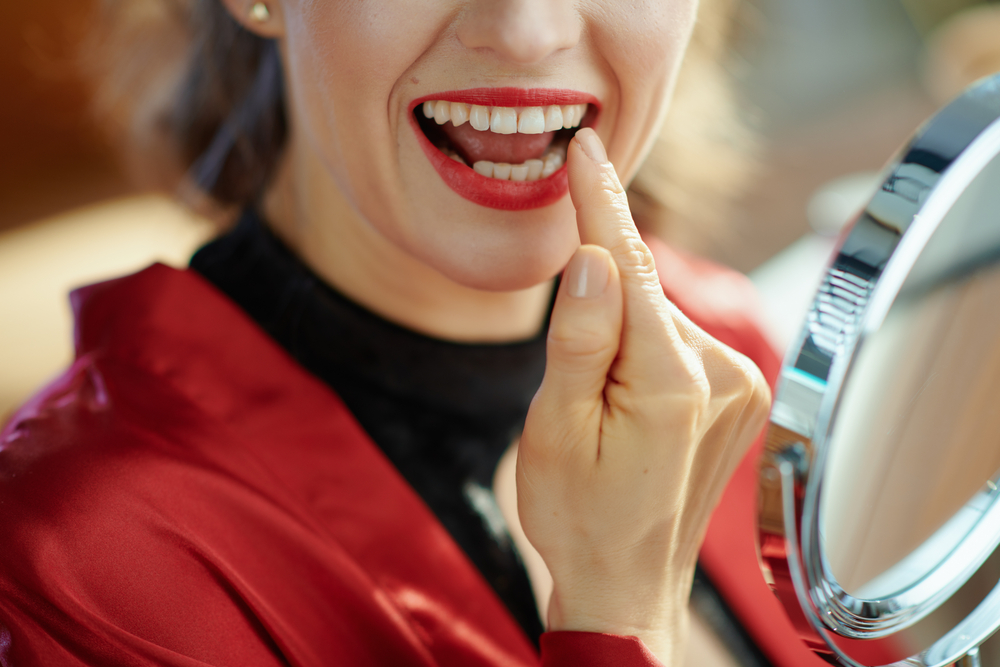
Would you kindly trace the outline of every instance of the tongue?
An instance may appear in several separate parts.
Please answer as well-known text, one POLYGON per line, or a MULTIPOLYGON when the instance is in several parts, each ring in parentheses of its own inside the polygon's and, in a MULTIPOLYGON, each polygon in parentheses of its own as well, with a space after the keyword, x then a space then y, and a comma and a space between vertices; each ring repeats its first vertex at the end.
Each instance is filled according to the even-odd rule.
POLYGON ((553 139, 555 132, 547 132, 540 134, 498 134, 493 132, 475 130, 468 122, 456 127, 450 122, 446 122, 441 128, 458 152, 471 164, 483 160, 499 163, 520 164, 529 159, 541 158, 553 139))

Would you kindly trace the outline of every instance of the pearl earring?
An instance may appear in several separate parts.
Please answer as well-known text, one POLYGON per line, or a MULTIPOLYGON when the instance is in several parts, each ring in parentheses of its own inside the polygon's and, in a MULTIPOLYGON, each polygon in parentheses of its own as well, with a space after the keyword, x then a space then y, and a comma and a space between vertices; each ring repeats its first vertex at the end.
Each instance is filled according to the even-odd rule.
POLYGON ((270 13, 267 5, 263 2, 257 2, 252 5, 249 13, 250 17, 255 21, 259 23, 267 22, 270 18, 270 13))

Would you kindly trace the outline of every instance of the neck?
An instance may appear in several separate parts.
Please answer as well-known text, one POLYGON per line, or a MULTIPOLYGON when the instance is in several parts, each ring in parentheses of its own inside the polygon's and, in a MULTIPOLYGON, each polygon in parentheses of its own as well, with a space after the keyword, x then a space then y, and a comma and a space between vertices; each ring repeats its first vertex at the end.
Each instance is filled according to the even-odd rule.
POLYGON ((462 342, 509 342, 527 339, 537 335, 545 320, 552 289, 551 280, 518 292, 494 292, 475 289, 456 283, 398 247, 358 215, 316 157, 293 142, 264 201, 264 214, 275 233, 322 279, 352 300, 384 318, 415 331, 438 338, 462 342))

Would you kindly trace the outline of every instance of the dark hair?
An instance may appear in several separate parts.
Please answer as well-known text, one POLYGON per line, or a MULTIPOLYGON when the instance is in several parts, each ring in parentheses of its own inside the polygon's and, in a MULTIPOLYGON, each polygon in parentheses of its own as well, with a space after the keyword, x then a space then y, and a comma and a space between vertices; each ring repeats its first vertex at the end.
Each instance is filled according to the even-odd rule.
POLYGON ((190 56, 191 64, 179 87, 176 100, 169 112, 168 122, 174 139, 181 148, 181 159, 192 166, 189 173, 195 184, 221 202, 244 203, 257 197, 268 181, 283 147, 287 134, 281 66, 275 41, 261 38, 240 26, 217 0, 195 0, 190 16, 193 37, 190 56))
MULTIPOLYGON (((195 185, 219 203, 241 206, 257 200, 276 168, 287 137, 286 111, 279 56, 275 43, 251 33, 234 20, 220 0, 104 0, 103 22, 96 38, 92 72, 103 88, 100 109, 126 141, 136 171, 161 188, 176 190, 179 181, 195 185)), ((737 117, 729 77, 724 67, 733 16, 742 0, 702 0, 699 16, 668 117, 647 160, 629 188, 630 203, 638 224, 687 248, 702 249, 720 237, 735 198, 748 184, 754 139, 737 117)))
POLYGON ((242 27, 218 0, 104 0, 99 28, 86 46, 84 69, 98 82, 97 108, 139 175, 140 185, 175 190, 179 181, 187 181, 221 204, 242 205, 257 199, 273 174, 287 137, 287 120, 279 54, 275 42, 260 37, 242 27))

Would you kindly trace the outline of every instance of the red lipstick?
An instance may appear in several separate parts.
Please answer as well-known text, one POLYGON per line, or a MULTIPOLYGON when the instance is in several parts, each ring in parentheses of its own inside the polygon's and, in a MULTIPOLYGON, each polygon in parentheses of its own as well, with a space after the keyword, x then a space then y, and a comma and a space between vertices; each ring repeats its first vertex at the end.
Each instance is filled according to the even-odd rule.
MULTIPOLYGON (((524 210, 546 206, 560 200, 568 190, 568 177, 565 165, 546 178, 535 181, 510 181, 485 177, 477 173, 470 167, 449 158, 430 142, 417 121, 414 110, 428 100, 436 100, 490 106, 517 107, 581 104, 588 103, 599 110, 599 101, 592 95, 578 91, 555 89, 526 89, 507 87, 470 89, 437 93, 413 100, 408 109, 411 124, 422 150, 443 181, 460 196, 479 205, 501 210, 524 210)), ((580 127, 591 125, 596 114, 589 113, 580 127)))

